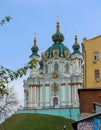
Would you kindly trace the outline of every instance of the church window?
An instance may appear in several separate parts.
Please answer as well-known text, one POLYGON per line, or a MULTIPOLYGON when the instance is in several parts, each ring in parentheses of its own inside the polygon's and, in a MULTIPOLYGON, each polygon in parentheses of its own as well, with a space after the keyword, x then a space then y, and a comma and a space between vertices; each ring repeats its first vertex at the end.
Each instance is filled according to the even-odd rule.
POLYGON ((57 62, 55 62, 54 67, 54 71, 58 71, 58 66, 57 62))
POLYGON ((97 62, 95 61, 99 60, 99 52, 94 52, 94 61, 97 62))
POLYGON ((57 58, 59 54, 59 50, 57 49, 55 50, 53 50, 53 55, 56 59, 57 58))
POLYGON ((53 107, 55 107, 55 105, 58 105, 58 99, 59 98, 55 97, 53 99, 53 107))
POLYGON ((99 70, 95 70, 95 80, 98 81, 100 80, 100 71, 99 70))
POLYGON ((68 72, 69 74, 69 67, 68 62, 65 67, 67 73, 68 72))
POLYGON ((46 73, 48 73, 48 65, 45 66, 46 73))
POLYGON ((67 51, 65 51, 65 57, 68 59, 70 55, 71 54, 67 51))

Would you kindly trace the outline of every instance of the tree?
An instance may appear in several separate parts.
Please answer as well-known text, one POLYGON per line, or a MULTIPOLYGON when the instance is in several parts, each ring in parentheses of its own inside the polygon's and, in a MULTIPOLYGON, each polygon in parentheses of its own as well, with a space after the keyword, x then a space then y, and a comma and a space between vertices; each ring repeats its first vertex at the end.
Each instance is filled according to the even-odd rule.
MULTIPOLYGON (((1 95, 8 94, 8 92, 6 88, 6 87, 9 83, 10 82, 18 78, 19 77, 21 77, 26 74, 28 69, 31 69, 36 66, 36 61, 34 58, 33 60, 29 62, 23 67, 19 69, 18 69, 15 71, 12 70, 4 67, 1 65, 0 68, 0 93, 1 95)), ((10 16, 6 16, 5 18, 0 21, 0 25, 2 25, 6 23, 4 22, 9 22, 12 18, 10 16)))
POLYGON ((7 88, 7 90, 9 94, 7 96, 6 94, 2 96, 1 94, 0 97, 0 122, 4 121, 5 120, 10 116, 16 112, 18 108, 18 101, 16 93, 15 94, 14 89, 12 86, 11 88, 7 88))
POLYGON ((16 70, 17 71, 13 71, 10 69, 6 68, 2 66, 0 66, 0 94, 5 95, 3 94, 8 94, 8 91, 6 90, 6 86, 12 81, 18 78, 19 76, 20 78, 24 75, 26 75, 28 69, 33 69, 31 68, 36 67, 36 60, 34 59, 32 60, 25 65, 25 66, 21 68, 16 70))

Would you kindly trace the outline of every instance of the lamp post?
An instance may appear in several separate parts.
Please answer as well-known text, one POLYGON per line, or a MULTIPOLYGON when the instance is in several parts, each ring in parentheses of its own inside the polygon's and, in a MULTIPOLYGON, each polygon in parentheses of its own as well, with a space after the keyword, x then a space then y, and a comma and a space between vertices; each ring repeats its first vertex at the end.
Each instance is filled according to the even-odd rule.
POLYGON ((66 130, 67 127, 66 124, 64 124, 62 130, 66 130))

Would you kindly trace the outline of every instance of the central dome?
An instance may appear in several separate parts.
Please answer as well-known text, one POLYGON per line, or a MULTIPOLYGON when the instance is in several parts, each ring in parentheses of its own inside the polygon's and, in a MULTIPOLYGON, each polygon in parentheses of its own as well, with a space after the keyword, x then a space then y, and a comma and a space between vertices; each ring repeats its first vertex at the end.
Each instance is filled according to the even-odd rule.
POLYGON ((57 24, 57 29, 55 34, 53 34, 52 39, 55 43, 62 42, 64 41, 64 36, 61 32, 60 34, 60 26, 58 21, 57 24))
POLYGON ((48 48, 46 52, 48 52, 48 57, 53 57, 53 53, 54 51, 58 51, 59 55, 57 56, 61 57, 65 57, 66 52, 67 53, 70 53, 69 49, 62 43, 64 40, 64 36, 60 31, 60 27, 59 22, 57 22, 56 31, 57 32, 52 35, 52 39, 54 43, 53 45, 48 48))

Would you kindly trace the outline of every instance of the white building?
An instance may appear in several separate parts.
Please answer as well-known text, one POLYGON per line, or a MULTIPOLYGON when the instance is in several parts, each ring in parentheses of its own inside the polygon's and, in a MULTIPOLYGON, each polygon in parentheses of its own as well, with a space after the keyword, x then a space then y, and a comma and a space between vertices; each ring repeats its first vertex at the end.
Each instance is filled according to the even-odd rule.
POLYGON ((38 47, 36 43, 36 37, 34 37, 34 44, 32 48, 31 47, 32 53, 31 57, 30 55, 30 59, 36 58, 35 59, 37 60, 37 64, 35 69, 34 67, 31 71, 30 69, 30 74, 28 78, 24 82, 24 107, 31 108, 39 109, 44 108, 58 108, 71 107, 71 108, 75 107, 79 107, 79 101, 77 92, 78 88, 82 88, 83 79, 82 70, 82 64, 83 60, 82 55, 79 50, 80 49, 80 45, 79 45, 77 40, 77 36, 75 36, 73 47, 73 53, 71 53, 67 47, 63 44, 64 39, 64 35, 60 32, 60 27, 59 22, 57 22, 56 29, 56 33, 54 33, 52 37, 53 43, 41 56, 41 58, 38 54, 38 47))

